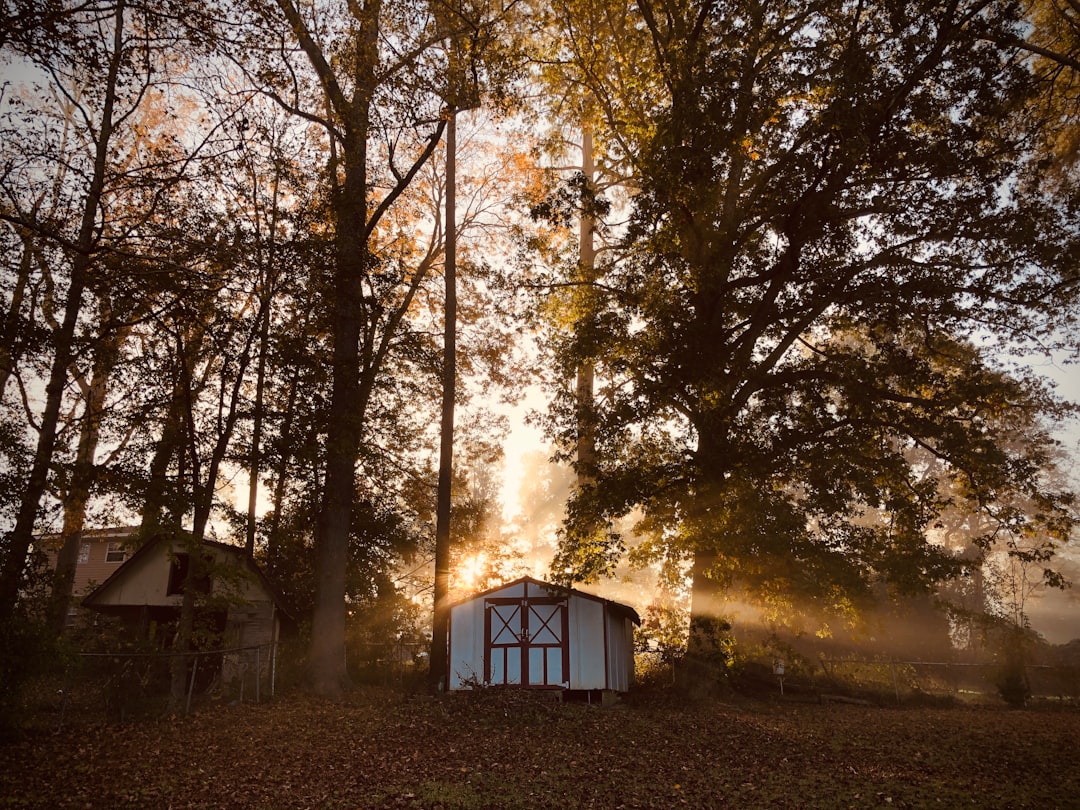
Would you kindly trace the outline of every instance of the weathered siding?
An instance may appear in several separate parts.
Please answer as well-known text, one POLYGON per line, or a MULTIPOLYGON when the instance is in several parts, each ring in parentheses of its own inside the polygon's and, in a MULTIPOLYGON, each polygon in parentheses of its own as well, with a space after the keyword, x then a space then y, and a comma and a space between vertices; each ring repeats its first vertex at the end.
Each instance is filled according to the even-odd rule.
MULTIPOLYGON (((183 546, 172 547, 168 542, 158 542, 148 553, 134 557, 130 562, 124 576, 114 581, 97 596, 95 603, 100 606, 147 605, 180 607, 182 595, 168 593, 169 578, 174 552, 183 553, 183 546)), ((248 601, 266 600, 268 596, 254 576, 247 570, 238 556, 216 548, 209 547, 218 569, 211 578, 213 595, 248 601)))
POLYGON ((247 647, 268 644, 277 640, 276 635, 275 610, 272 602, 266 599, 239 605, 230 605, 225 632, 225 648, 247 647))
MULTIPOLYGON (((242 549, 205 541, 200 547, 201 552, 213 558, 210 574, 212 586, 211 598, 198 606, 198 610, 209 610, 224 617, 222 646, 226 649, 248 648, 277 642, 280 628, 280 607, 272 588, 252 562, 245 557, 242 549)), ((148 607, 156 610, 158 616, 178 615, 182 600, 181 593, 169 593, 170 578, 177 553, 186 553, 188 547, 178 542, 174 546, 168 537, 159 536, 140 549, 112 576, 83 601, 88 607, 132 620, 146 614, 148 607)))
POLYGON ((145 605, 179 607, 182 599, 179 594, 167 595, 170 565, 167 543, 159 543, 152 553, 133 557, 128 563, 124 576, 114 579, 95 599, 96 604, 102 606, 145 605))

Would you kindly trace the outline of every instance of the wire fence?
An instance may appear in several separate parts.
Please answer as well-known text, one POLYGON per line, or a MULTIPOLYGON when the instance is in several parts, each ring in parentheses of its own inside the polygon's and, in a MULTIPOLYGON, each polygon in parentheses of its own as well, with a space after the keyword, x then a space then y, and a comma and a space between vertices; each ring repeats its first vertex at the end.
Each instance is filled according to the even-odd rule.
POLYGON ((274 695, 277 688, 278 646, 275 642, 258 645, 182 653, 160 652, 79 652, 64 672, 61 685, 54 693, 38 694, 38 701, 46 711, 51 708, 56 714, 58 727, 76 718, 83 720, 125 720, 174 712, 189 713, 196 704, 206 701, 241 702, 260 702, 274 695), (172 694, 173 665, 183 658, 183 706, 177 706, 172 694))
MULTIPOLYGON (((264 701, 273 697, 283 684, 287 687, 303 675, 303 652, 293 644, 286 642, 182 653, 130 650, 75 653, 61 674, 44 677, 32 687, 28 705, 32 713, 54 728, 72 724, 117 722, 176 714, 187 714, 200 707, 264 701), (173 664, 183 657, 183 697, 178 701, 173 695, 173 664)), ((408 685, 427 673, 428 643, 401 640, 386 642, 353 642, 348 645, 346 658, 349 675, 355 682, 391 686, 408 685)))
MULTIPOLYGON (((174 713, 186 714, 203 705, 263 702, 276 694, 280 681, 278 643, 185 653, 155 652, 79 652, 60 676, 40 682, 32 699, 35 713, 53 728, 76 724, 125 721, 174 713), (183 696, 179 704, 172 694, 173 663, 183 656, 183 696)), ((795 699, 906 704, 937 698, 999 702, 1002 667, 995 663, 851 658, 825 658, 785 668, 760 664, 735 669, 735 686, 764 696, 770 694, 795 699)), ((350 675, 359 682, 396 685, 427 672, 427 644, 401 641, 350 644, 347 662, 350 675)), ((1035 700, 1080 705, 1080 665, 1027 664, 1022 674, 1026 691, 1035 700)), ((666 688, 679 683, 680 660, 639 652, 637 658, 637 685, 666 688)))

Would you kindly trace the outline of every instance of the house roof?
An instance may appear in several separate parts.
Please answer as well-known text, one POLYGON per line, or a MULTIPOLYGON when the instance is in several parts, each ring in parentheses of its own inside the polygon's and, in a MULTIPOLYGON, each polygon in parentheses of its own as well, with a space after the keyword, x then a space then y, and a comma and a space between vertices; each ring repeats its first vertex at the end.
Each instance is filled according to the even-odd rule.
POLYGON ((523 576, 458 601, 454 606, 462 604, 478 599, 484 598, 498 592, 523 583, 528 583, 558 593, 564 593, 604 604, 615 612, 626 616, 636 625, 641 625, 640 617, 635 609, 627 605, 572 588, 546 582, 530 576, 523 576))
MULTIPOLYGON (((81 604, 85 607, 93 609, 99 607, 95 603, 112 587, 127 576, 129 571, 134 570, 141 559, 150 555, 153 549, 163 542, 171 540, 171 534, 156 534, 148 540, 103 582, 83 599, 81 604)), ((289 615, 282 597, 255 562, 245 554, 243 548, 211 540, 203 539, 200 545, 222 550, 242 562, 246 569, 251 572, 273 601, 277 610, 287 617, 289 615)))
MULTIPOLYGON (((136 536, 139 530, 139 526, 122 526, 118 527, 83 529, 80 533, 80 541, 87 542, 124 541, 132 539, 136 536)), ((40 534, 36 539, 44 548, 58 548, 63 537, 61 533, 40 534)))

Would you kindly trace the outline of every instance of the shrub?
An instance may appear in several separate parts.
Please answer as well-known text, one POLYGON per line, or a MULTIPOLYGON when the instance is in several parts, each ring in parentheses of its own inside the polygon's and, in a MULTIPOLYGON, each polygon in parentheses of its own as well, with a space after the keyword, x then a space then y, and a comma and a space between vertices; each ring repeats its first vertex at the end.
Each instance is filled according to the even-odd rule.
POLYGON ((1026 671, 1026 654, 1027 640, 1023 628, 1016 628, 1006 634, 1002 641, 1001 657, 1002 661, 996 681, 998 693, 1009 706, 1023 707, 1031 697, 1031 690, 1026 671))

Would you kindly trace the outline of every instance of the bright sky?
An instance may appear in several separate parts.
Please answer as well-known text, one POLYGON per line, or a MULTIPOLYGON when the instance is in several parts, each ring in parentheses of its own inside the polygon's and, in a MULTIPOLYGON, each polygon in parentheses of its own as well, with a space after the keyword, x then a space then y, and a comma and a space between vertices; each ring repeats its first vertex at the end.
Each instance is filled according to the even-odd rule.
POLYGON ((527 391, 518 406, 497 409, 508 417, 510 424, 510 432, 504 444, 504 473, 501 494, 504 518, 508 523, 523 512, 519 497, 525 469, 525 459, 528 454, 547 451, 548 446, 539 429, 526 423, 526 416, 530 410, 542 411, 546 405, 545 397, 539 387, 532 386, 527 391))

